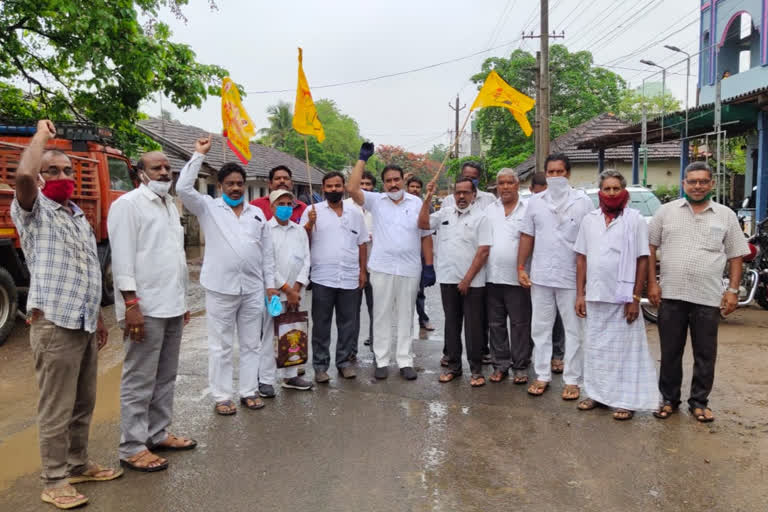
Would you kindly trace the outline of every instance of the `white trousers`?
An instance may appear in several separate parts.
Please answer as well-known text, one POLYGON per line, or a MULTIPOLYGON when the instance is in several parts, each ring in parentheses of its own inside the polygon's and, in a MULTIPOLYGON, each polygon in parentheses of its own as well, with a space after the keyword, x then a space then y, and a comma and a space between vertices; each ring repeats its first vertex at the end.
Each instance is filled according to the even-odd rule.
POLYGON ((531 289, 532 311, 531 333, 534 345, 533 355, 536 378, 541 381, 551 382, 552 332, 557 310, 563 323, 565 334, 565 347, 563 380, 565 384, 580 385, 582 380, 583 370, 583 320, 577 316, 574 307, 576 300, 576 290, 550 287, 533 284, 531 289))
MULTIPOLYGON (((298 370, 299 366, 277 369, 274 342, 274 318, 267 312, 265 307, 263 314, 263 324, 261 348, 259 352, 259 367, 258 382, 275 386, 277 376, 284 379, 288 379, 298 376, 298 370)), ((286 312, 286 301, 282 301, 283 312, 286 312)), ((303 310, 302 306, 304 301, 302 297, 300 304, 300 310, 303 310)))
POLYGON ((239 344, 239 396, 245 397, 257 394, 259 379, 259 367, 265 294, 261 291, 255 293, 240 295, 230 295, 206 290, 206 305, 209 351, 209 389, 215 401, 231 400, 234 394, 233 377, 233 347, 236 331, 239 344))
POLYGON ((392 355, 392 328, 394 324, 396 331, 396 339, 395 360, 399 368, 413 367, 412 334, 412 327, 416 296, 418 292, 420 277, 407 277, 371 271, 370 278, 373 291, 374 334, 373 349, 378 367, 386 367, 391 363, 392 355))

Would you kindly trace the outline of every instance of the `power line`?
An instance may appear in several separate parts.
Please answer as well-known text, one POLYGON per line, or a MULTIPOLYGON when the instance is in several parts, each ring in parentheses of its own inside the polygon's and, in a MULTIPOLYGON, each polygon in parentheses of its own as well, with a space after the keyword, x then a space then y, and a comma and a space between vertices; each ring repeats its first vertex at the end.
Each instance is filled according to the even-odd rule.
MULTIPOLYGON (((501 48, 515 44, 521 40, 521 37, 514 40, 491 48, 478 51, 468 55, 436 63, 405 71, 398 72, 362 79, 348 81, 321 85, 315 85, 311 88, 314 90, 369 82, 377 80, 405 75, 430 69, 472 58, 479 55, 501 48)), ((269 94, 276 93, 295 92, 295 89, 282 89, 279 90, 245 91, 249 94, 269 94)))
MULTIPOLYGON (((618 64, 630 59, 656 45, 683 31, 695 23, 699 22, 698 17, 689 23, 677 30, 667 35, 652 41, 645 45, 627 54, 611 59, 608 63, 618 64)), ((677 20, 673 25, 662 31, 662 33, 678 23, 681 20, 677 20)), ((687 17, 687 15, 682 18, 681 19, 687 17)))
POLYGON ((564 24, 577 9, 581 7, 583 10, 583 5, 581 5, 577 2, 573 2, 576 4, 574 8, 564 17, 561 20, 558 24, 555 29, 555 32, 564 24))
POLYGON ((602 36, 586 44, 586 47, 595 46, 602 41, 602 45, 598 48, 594 48, 591 50, 593 53, 602 49, 622 34, 622 29, 626 30, 638 23, 656 9, 661 6, 664 0, 659 0, 656 4, 650 3, 640 7, 640 9, 631 14, 620 22, 616 27, 602 36), (632 20, 627 26, 623 25, 631 20, 632 20))

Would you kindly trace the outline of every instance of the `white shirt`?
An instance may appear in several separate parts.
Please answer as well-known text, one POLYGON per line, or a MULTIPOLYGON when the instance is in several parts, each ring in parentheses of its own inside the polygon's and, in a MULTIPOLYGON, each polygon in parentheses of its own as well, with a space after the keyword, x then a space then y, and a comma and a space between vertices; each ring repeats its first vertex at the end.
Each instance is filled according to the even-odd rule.
MULTIPOLYGON (((488 219, 492 235, 492 243, 487 264, 486 281, 490 283, 519 286, 517 264, 517 259, 520 234, 520 230, 527 207, 527 202, 518 196, 517 204, 511 213, 506 216, 504 204, 498 199, 483 211, 488 219)), ((527 270, 530 265, 526 265, 527 270)))
POLYGON ((367 259, 369 262, 372 250, 373 232, 373 223, 372 216, 371 212, 367 210, 362 206, 358 205, 353 198, 349 197, 344 200, 344 207, 354 207, 358 209, 363 216, 368 233, 367 250, 367 259))
MULTIPOLYGON (((281 288, 285 283, 292 287, 297 282, 307 286, 310 264, 310 253, 309 240, 305 229, 290 220, 286 225, 281 225, 274 216, 267 223, 272 231, 272 238, 274 250, 275 266, 275 288, 281 288)), ((285 294, 281 291, 281 299, 286 300, 285 294)))
MULTIPOLYGON (((141 300, 139 307, 143 315, 159 318, 170 318, 179 316, 187 312, 186 293, 188 275, 184 247, 183 229, 178 211, 172 196, 160 197, 143 184, 137 188, 121 196, 111 205, 108 216, 108 229, 111 248, 113 282, 116 291, 134 291, 141 300)), ((125 303, 116 293, 115 310, 118 322, 125 317, 125 303)))
MULTIPOLYGON (((311 235, 311 281, 327 287, 346 289, 355 289, 359 287, 360 263, 359 246, 365 244, 368 240, 368 234, 363 217, 359 209, 346 206, 342 203, 342 215, 340 216, 328 205, 327 201, 315 204, 317 219, 311 235)), ((307 223, 310 206, 303 213, 300 223, 303 227, 307 223)))
POLYGON ((240 217, 220 198, 215 199, 196 190, 197 175, 205 155, 195 152, 190 160, 181 171, 176 186, 177 193, 188 210, 197 216, 206 241, 204 260, 200 276, 200 283, 205 289, 224 294, 235 295, 261 293, 267 288, 274 288, 274 254, 271 233, 261 209, 244 202, 240 217))
POLYGON ((372 248, 372 253, 368 263, 369 270, 393 275, 408 277, 420 277, 422 268, 421 257, 421 239, 432 234, 427 230, 418 229, 418 218, 423 201, 415 195, 404 193, 402 200, 396 204, 384 193, 362 191, 364 195, 364 207, 371 212, 373 220, 373 231, 375 238, 372 248))
POLYGON ((520 231, 535 238, 531 264, 530 278, 532 283, 543 286, 570 289, 576 289, 576 254, 573 249, 582 219, 585 215, 594 209, 594 205, 587 195, 582 191, 571 189, 563 207, 558 212, 552 204, 548 189, 530 198, 520 231))
MULTIPOLYGON (((587 259, 586 301, 619 303, 616 299, 621 252, 624 245, 625 215, 615 217, 607 227, 602 212, 598 207, 583 218, 578 236, 574 248, 577 253, 585 255, 587 259)), ((630 231, 635 235, 636 258, 649 255, 648 232, 647 224, 642 216, 634 216, 636 220, 630 231)))
MULTIPOLYGON (((479 207, 481 211, 485 210, 487 207, 497 200, 497 198, 494 194, 480 190, 478 188, 475 199, 473 202, 474 205, 479 207)), ((455 207, 455 198, 452 194, 447 196, 442 200, 441 207, 442 208, 449 206, 455 207)))
MULTIPOLYGON (((430 215, 430 228, 436 231, 437 243, 437 252, 440 256, 436 263, 436 271, 437 281, 441 284, 457 284, 463 280, 475 257, 478 247, 491 245, 492 239, 490 225, 486 216, 476 205, 472 205, 467 212, 461 214, 453 207, 443 207, 438 211, 430 215)), ((470 285, 472 287, 484 287, 486 282, 486 269, 485 264, 474 277, 470 285)))

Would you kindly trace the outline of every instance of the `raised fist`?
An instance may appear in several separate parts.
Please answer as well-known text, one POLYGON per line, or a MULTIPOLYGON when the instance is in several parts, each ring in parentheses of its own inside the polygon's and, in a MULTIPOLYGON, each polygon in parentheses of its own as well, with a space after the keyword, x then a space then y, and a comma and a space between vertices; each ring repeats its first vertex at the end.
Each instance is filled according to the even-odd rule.
POLYGON ((361 146, 359 155, 359 159, 363 161, 367 162, 369 158, 373 155, 374 151, 374 144, 371 142, 364 142, 361 146))
POLYGON ((209 137, 204 137, 198 138, 195 144, 195 151, 202 154, 207 154, 211 148, 212 136, 207 136, 209 137))
POLYGON ((55 127, 52 121, 46 119, 44 120, 39 120, 37 124, 37 133, 49 140, 55 137, 56 133, 55 127))

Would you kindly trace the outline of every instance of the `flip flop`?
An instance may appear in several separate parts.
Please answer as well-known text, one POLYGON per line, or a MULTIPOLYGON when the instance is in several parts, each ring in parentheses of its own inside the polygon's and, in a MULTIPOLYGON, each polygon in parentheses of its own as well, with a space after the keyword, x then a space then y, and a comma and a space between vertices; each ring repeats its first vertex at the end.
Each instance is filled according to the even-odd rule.
POLYGON ((527 391, 530 395, 537 396, 542 396, 547 389, 549 385, 549 382, 536 380, 528 387, 527 391))
POLYGON ((144 451, 134 455, 131 459, 121 459, 120 464, 121 466, 135 471, 148 473, 160 471, 167 469, 169 466, 168 460, 153 454, 148 450, 144 450, 144 451), (151 463, 159 460, 163 460, 163 462, 155 466, 140 466, 136 464, 139 461, 148 457, 148 456, 152 456, 155 458, 147 463, 151 463))
POLYGON ((634 411, 623 409, 617 409, 613 414, 613 418, 618 421, 627 421, 632 419, 634 415, 634 411))
POLYGON ((677 407, 670 402, 664 401, 661 406, 658 410, 652 413, 654 417, 664 420, 669 418, 673 414, 677 411, 677 407))
POLYGON ((69 476, 68 481, 70 484, 74 484, 87 482, 108 481, 118 478, 123 475, 124 471, 121 469, 107 468, 103 467, 97 463, 88 461, 87 468, 82 474, 69 476), (107 471, 112 471, 111 475, 99 477, 95 475, 107 471))
POLYGON ((70 485, 66 486, 43 490, 41 494, 41 500, 46 503, 48 503, 59 509, 69 509, 81 506, 88 502, 88 498, 78 492, 75 488, 70 485), (71 498, 77 498, 78 496, 82 496, 82 498, 64 503, 57 502, 57 499, 62 497, 71 498))
POLYGON ((237 410, 233 401, 231 400, 224 400, 226 401, 217 402, 215 405, 215 411, 217 414, 227 416, 236 414, 237 410))
POLYGON ((709 407, 694 407, 692 406, 688 408, 690 412, 695 418, 698 422, 705 423, 714 422, 714 416, 707 417, 705 414, 706 411, 712 412, 709 407), (695 412, 699 410, 701 412, 695 412))
POLYGON ((473 387, 481 387, 485 385, 486 384, 486 380, 484 376, 482 375, 473 375, 470 380, 470 385, 473 387))
POLYGON ((240 402, 247 408, 253 410, 257 410, 263 408, 265 404, 261 398, 255 395, 245 397, 241 397, 240 402), (252 403, 250 406, 248 403, 249 399, 252 403))
POLYGON ((182 451, 195 449, 197 445, 197 441, 193 439, 189 439, 181 438, 172 434, 168 434, 166 440, 162 442, 148 447, 149 450, 154 451, 182 451), (175 440, 182 441, 186 440, 190 441, 190 444, 184 445, 173 445, 163 444, 168 441, 174 442, 175 440))
POLYGON ((442 383, 447 383, 461 376, 461 374, 460 373, 446 372, 442 374, 441 374, 439 378, 439 382, 442 383))

